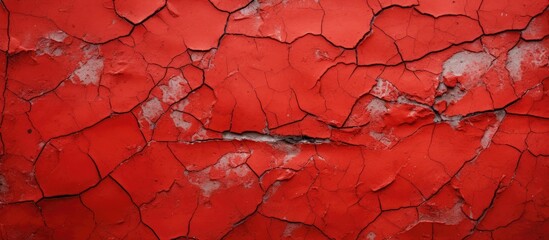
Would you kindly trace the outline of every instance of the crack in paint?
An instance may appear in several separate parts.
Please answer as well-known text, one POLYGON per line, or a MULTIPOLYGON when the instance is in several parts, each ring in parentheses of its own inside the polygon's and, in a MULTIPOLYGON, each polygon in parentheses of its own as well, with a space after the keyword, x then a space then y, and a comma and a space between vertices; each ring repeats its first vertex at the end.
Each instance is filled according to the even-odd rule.
POLYGON ((31 237, 65 239, 107 238, 126 239, 241 239, 247 237, 262 239, 296 238, 331 239, 439 238, 451 234, 457 238, 543 238, 545 219, 547 167, 547 95, 548 57, 547 1, 535 0, 527 5, 511 2, 503 4, 495 0, 464 0, 431 2, 422 0, 383 1, 285 0, 185 1, 155 0, 137 4, 132 0, 114 0, 95 5, 87 1, 26 2, 9 0, 0 3, 0 63, 2 67, 0 135, 0 232, 6 240, 31 237))

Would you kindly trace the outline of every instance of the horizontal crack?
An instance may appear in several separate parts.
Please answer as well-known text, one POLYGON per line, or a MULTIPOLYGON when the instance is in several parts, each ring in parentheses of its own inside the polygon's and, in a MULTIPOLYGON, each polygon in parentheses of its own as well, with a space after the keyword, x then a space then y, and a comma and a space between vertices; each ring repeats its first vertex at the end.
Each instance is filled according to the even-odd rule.
POLYGON ((223 135, 223 140, 227 140, 229 141, 236 140, 240 141, 245 140, 257 142, 266 142, 271 143, 280 142, 284 142, 292 144, 319 144, 330 143, 330 139, 319 138, 315 138, 303 135, 280 136, 274 135, 263 134, 255 132, 234 133, 232 132, 223 132, 222 137, 223 135))

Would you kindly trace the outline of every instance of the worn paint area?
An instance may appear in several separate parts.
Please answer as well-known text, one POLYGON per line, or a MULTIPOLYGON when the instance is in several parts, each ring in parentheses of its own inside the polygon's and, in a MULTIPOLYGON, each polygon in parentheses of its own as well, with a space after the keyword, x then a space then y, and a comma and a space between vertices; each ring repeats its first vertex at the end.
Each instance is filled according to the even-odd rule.
POLYGON ((0 239, 8 239, 343 239, 545 239, 549 234, 549 4, 547 0, 196 0, 4 0, 0 4, 0 239))

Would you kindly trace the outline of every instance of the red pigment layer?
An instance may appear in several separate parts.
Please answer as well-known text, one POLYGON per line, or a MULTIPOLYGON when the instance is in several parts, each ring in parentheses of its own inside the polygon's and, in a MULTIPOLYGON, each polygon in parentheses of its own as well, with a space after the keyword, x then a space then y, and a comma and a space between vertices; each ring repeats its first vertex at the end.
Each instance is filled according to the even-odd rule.
POLYGON ((0 9, 0 110, 0 239, 463 239, 541 239, 549 236, 549 13, 547 0, 516 1, 512 0, 180 0, 40 0, 36 1, 4 0, 0 9))

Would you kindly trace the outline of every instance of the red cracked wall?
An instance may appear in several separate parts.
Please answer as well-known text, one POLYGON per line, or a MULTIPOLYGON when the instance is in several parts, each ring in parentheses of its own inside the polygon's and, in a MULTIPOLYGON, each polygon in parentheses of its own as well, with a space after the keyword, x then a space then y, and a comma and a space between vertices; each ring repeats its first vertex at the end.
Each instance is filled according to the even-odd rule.
POLYGON ((365 239, 541 239, 549 235, 549 138, 548 81, 549 13, 547 0, 345 0, 256 1, 242 0, 92 0, 4 0, 0 13, 1 84, 0 239, 9 239, 365 239))

